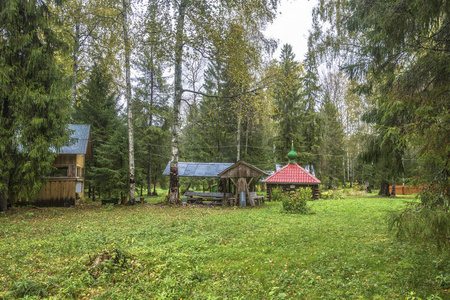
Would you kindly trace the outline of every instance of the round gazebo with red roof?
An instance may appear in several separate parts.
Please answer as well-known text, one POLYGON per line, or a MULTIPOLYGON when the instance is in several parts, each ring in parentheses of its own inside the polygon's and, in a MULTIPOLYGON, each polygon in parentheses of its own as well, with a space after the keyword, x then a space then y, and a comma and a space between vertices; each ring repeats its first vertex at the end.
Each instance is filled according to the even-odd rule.
POLYGON ((291 152, 288 153, 289 163, 274 173, 264 180, 266 184, 267 188, 267 201, 269 201, 272 193, 272 189, 276 188, 281 187, 283 191, 293 191, 302 188, 310 187, 312 190, 313 198, 318 200, 319 196, 319 184, 322 182, 314 176, 295 162, 295 160, 298 156, 294 150, 294 146, 292 144, 291 152))

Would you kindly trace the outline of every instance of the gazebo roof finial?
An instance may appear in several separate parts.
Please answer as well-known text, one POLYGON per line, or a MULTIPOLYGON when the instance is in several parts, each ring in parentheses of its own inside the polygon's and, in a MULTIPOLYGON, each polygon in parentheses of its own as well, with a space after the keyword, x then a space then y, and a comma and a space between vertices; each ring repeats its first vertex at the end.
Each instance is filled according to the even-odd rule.
POLYGON ((287 156, 289 160, 289 163, 293 164, 295 163, 295 159, 299 158, 298 157, 298 155, 294 150, 293 139, 292 142, 291 150, 288 154, 287 156))

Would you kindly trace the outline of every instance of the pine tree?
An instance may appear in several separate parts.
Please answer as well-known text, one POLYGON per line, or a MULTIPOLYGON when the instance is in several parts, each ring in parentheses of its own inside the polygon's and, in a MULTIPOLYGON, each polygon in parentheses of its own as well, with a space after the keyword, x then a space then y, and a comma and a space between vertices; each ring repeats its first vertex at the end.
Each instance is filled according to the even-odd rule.
POLYGON ((55 150, 67 142, 68 134, 65 129, 68 122, 69 93, 67 78, 64 73, 58 56, 63 54, 64 46, 57 35, 53 30, 53 21, 49 6, 43 1, 5 0, 0 2, 0 26, 1 30, 0 49, 0 162, 0 210, 6 210, 8 201, 13 202, 22 197, 31 198, 39 192, 44 181, 44 177, 52 171, 52 163, 56 155, 55 150))

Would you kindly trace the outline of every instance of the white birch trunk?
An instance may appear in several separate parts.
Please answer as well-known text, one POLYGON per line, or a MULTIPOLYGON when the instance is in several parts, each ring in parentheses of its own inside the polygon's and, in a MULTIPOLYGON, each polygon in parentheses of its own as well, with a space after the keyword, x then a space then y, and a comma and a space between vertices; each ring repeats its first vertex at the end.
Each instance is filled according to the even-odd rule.
POLYGON ((77 84, 78 64, 78 56, 80 44, 80 28, 79 24, 75 24, 75 30, 73 55, 72 60, 73 58, 73 68, 72 73, 73 71, 72 80, 72 105, 76 105, 77 88, 77 84))
POLYGON ((129 171, 130 183, 129 200, 129 204, 133 205, 135 202, 135 173, 134 150, 134 146, 132 108, 131 80, 130 77, 130 49, 128 33, 128 25, 127 20, 128 8, 128 4, 127 0, 123 0, 123 34, 125 50, 125 60, 126 82, 126 88, 127 110, 128 131, 129 149, 129 171))
POLYGON ((241 121, 240 110, 237 119, 237 138, 236 136, 237 144, 237 161, 241 160, 240 159, 240 153, 241 149, 240 144, 241 126, 241 121))
POLYGON ((180 4, 177 18, 175 44, 175 60, 174 93, 172 139, 172 147, 170 169, 169 202, 173 204, 179 203, 178 165, 179 153, 180 118, 179 114, 183 90, 182 85, 182 65, 183 57, 184 27, 185 10, 187 5, 187 0, 183 0, 180 4))

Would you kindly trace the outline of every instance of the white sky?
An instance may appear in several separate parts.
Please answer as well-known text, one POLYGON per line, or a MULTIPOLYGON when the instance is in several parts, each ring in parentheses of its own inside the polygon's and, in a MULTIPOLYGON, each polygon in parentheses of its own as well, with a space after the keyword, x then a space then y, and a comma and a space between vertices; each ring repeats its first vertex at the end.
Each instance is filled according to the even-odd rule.
POLYGON ((274 54, 273 58, 279 59, 282 46, 287 43, 292 45, 297 61, 303 60, 307 50, 307 41, 312 22, 312 9, 318 2, 318 0, 282 0, 278 10, 278 16, 272 24, 268 26, 265 32, 266 36, 272 38, 277 39, 279 44, 277 49, 274 54))

